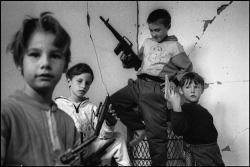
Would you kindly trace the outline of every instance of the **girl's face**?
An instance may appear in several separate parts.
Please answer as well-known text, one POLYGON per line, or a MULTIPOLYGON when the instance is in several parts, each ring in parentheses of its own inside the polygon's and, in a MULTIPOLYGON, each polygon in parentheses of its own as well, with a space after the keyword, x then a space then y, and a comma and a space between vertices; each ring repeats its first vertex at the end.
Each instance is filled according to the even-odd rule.
POLYGON ((164 26, 163 22, 162 24, 160 19, 159 21, 158 19, 158 21, 147 24, 149 25, 149 29, 152 37, 155 41, 159 43, 163 41, 166 36, 167 36, 169 28, 164 26))
POLYGON ((48 92, 52 93, 56 85, 60 79, 64 71, 65 63, 65 56, 59 48, 55 47, 53 43, 55 38, 53 34, 42 32, 34 32, 30 38, 28 44, 27 49, 24 54, 23 64, 22 68, 23 72, 23 76, 26 82, 26 85, 32 89, 39 92, 48 92))
POLYGON ((69 78, 68 81, 70 88, 71 97, 74 99, 79 100, 81 101, 84 97, 84 96, 88 91, 92 82, 92 75, 88 73, 82 73, 82 74, 74 76, 71 81, 69 78))
POLYGON ((186 102, 191 103, 197 103, 199 101, 200 97, 203 92, 203 89, 201 85, 199 84, 197 85, 193 82, 189 83, 191 84, 186 84, 180 89, 180 93, 183 94, 186 100, 186 102))

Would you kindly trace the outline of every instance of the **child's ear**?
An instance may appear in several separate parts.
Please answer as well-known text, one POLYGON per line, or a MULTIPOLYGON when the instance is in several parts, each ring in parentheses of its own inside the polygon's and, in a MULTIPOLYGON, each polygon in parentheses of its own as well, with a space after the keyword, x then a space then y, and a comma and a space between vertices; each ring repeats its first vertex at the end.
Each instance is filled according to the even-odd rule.
POLYGON ((69 88, 71 87, 71 79, 68 78, 67 80, 69 88))
POLYGON ((171 24, 169 24, 167 28, 168 28, 168 30, 171 28, 171 24))
POLYGON ((23 70, 21 66, 19 64, 17 67, 18 71, 22 72, 21 73, 22 76, 23 74, 23 70))
POLYGON ((68 78, 67 81, 69 84, 71 80, 68 78))
POLYGON ((64 73, 66 73, 68 68, 65 66, 63 72, 64 73))
POLYGON ((181 88, 179 88, 180 95, 181 94, 183 94, 183 92, 181 88))

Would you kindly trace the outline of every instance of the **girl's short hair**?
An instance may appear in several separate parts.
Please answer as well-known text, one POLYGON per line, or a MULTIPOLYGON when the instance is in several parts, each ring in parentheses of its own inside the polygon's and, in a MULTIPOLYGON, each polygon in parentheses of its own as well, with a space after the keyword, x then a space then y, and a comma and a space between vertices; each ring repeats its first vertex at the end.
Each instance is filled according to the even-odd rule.
POLYGON ((70 68, 68 70, 66 73, 66 78, 72 80, 73 77, 79 75, 84 74, 82 73, 87 73, 91 74, 92 78, 92 83, 94 79, 94 74, 91 68, 88 64, 84 63, 79 63, 77 64, 76 64, 70 68))
POLYGON ((166 27, 171 26, 171 16, 167 10, 165 9, 157 9, 150 13, 147 19, 147 22, 148 24, 154 22, 159 21, 157 20, 162 19, 163 21, 163 25, 166 27))
POLYGON ((69 35, 66 31, 61 25, 55 18, 51 16, 52 12, 44 12, 42 13, 41 13, 39 18, 35 18, 30 16, 24 20, 21 28, 15 34, 11 40, 7 47, 7 52, 9 51, 13 54, 13 58, 16 66, 18 67, 18 65, 22 69, 24 54, 28 46, 27 46, 30 39, 34 32, 39 31, 47 32, 52 34, 55 36, 54 45, 63 51, 63 53, 65 57, 65 68, 63 69, 68 69, 68 65, 71 60, 71 53, 70 49, 71 39, 69 35))
POLYGON ((198 73, 193 72, 189 72, 187 73, 181 78, 180 83, 180 87, 182 88, 183 86, 191 84, 193 81, 196 85, 200 84, 203 88, 204 90, 204 78, 197 74, 198 73))

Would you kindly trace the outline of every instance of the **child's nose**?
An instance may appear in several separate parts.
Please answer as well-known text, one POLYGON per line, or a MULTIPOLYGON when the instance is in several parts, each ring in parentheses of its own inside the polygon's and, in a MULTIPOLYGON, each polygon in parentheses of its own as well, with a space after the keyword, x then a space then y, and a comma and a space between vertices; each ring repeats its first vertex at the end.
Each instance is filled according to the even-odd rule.
POLYGON ((48 55, 44 54, 41 56, 41 58, 40 63, 41 61, 41 67, 44 68, 49 68, 50 66, 50 59, 48 55))
POLYGON ((83 83, 81 84, 81 88, 83 88, 84 89, 86 85, 87 84, 83 83))

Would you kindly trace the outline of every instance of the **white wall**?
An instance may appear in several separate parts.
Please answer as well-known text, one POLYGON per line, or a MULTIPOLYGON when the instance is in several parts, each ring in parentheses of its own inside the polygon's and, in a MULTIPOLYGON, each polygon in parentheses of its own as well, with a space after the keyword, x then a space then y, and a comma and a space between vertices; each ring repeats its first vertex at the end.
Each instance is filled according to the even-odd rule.
MULTIPOLYGON (((6 55, 6 47, 13 33, 17 31, 26 15, 38 16, 43 11, 52 11, 54 15, 61 23, 69 33, 72 39, 72 59, 71 66, 79 62, 87 62, 92 68, 95 75, 95 79, 93 84, 87 95, 93 102, 97 104, 104 99, 107 94, 105 87, 102 81, 96 56, 98 56, 99 64, 101 71, 103 80, 107 88, 108 93, 111 94, 126 85, 128 78, 136 78, 136 72, 132 69, 123 69, 120 62, 119 57, 114 54, 113 50, 118 42, 110 31, 99 18, 99 16, 110 19, 109 23, 122 35, 128 37, 133 44, 133 50, 137 52, 137 46, 140 47, 144 39, 150 36, 146 21, 149 13, 153 10, 159 8, 166 8, 172 16, 172 26, 168 35, 176 35, 186 51, 194 65, 194 71, 202 75, 209 86, 205 91, 199 103, 207 108, 214 117, 214 123, 219 133, 218 142, 222 153, 223 159, 226 165, 249 165, 249 1, 234 1, 230 5, 228 1, 192 1, 188 2, 176 1, 139 1, 138 6, 139 12, 137 13, 137 1, 112 1, 97 2, 93 1, 57 2, 44 1, 34 2, 1 2, 1 99, 5 98, 15 90, 23 87, 24 83, 12 60, 11 55, 6 55), (90 19, 90 26, 96 52, 91 41, 89 28, 87 25, 87 2, 90 19), (218 16, 217 9, 223 5, 228 5, 218 16), (204 32, 205 20, 213 20, 212 23, 208 25, 204 32), (137 44, 137 15, 139 19, 139 35, 137 44)), ((66 83, 65 74, 61 80, 55 90, 53 97, 70 95, 66 83)), ((118 122, 118 130, 124 132, 126 131, 124 126, 118 122)))

